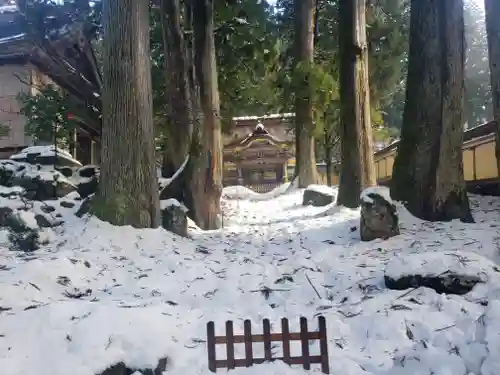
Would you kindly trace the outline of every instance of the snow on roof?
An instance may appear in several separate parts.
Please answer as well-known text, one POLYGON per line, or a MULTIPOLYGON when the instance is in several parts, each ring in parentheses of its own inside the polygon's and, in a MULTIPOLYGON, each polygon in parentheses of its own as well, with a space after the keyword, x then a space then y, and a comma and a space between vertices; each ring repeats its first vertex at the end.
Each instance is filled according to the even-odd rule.
POLYGON ((293 117, 296 115, 293 113, 279 113, 277 114, 271 114, 260 116, 247 116, 233 117, 232 121, 258 120, 261 120, 279 118, 286 118, 293 117))

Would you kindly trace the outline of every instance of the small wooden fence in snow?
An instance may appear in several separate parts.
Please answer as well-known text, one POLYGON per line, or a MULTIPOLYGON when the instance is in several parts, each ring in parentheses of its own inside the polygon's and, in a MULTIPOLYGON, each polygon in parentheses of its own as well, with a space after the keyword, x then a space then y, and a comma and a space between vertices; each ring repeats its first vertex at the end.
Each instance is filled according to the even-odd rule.
POLYGON ((282 184, 279 182, 269 182, 271 183, 251 184, 246 185, 246 187, 258 193, 266 193, 276 188, 282 184))
POLYGON ((215 325, 212 321, 207 324, 208 364, 210 372, 216 372, 217 368, 222 368, 233 369, 237 367, 249 367, 253 365, 271 361, 280 360, 290 365, 302 365, 304 369, 308 370, 312 364, 320 364, 322 372, 329 375, 329 366, 327 340, 326 325, 326 319, 321 316, 318 318, 319 326, 319 331, 308 331, 308 326, 307 319, 303 317, 300 318, 300 333, 291 333, 289 330, 289 322, 287 318, 282 318, 281 323, 281 333, 271 333, 270 321, 266 319, 263 320, 263 334, 252 334, 251 323, 249 319, 244 321, 244 335, 234 335, 232 321, 226 321, 226 332, 225 336, 215 336, 215 325), (253 358, 253 342, 264 342, 264 358, 253 358), (302 356, 292 356, 290 350, 290 341, 301 341, 302 356), (283 349, 283 357, 272 357, 271 342, 281 342, 283 349), (216 360, 216 344, 226 344, 226 359, 222 360, 216 360), (235 358, 234 347, 238 343, 244 343, 245 347, 245 359, 240 359, 235 358), (319 340, 320 351, 320 355, 310 355, 309 346, 309 340, 319 340))

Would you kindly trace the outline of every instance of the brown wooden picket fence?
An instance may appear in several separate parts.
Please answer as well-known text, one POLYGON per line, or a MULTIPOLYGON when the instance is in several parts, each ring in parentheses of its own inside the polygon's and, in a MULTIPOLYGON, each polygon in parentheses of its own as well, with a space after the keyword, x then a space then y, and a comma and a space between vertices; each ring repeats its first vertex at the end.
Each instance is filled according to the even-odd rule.
POLYGON ((319 327, 318 331, 308 331, 308 323, 306 318, 300 317, 300 332, 296 333, 291 333, 289 329, 289 322, 287 318, 281 318, 281 333, 271 333, 270 321, 266 319, 263 320, 263 334, 252 334, 252 329, 250 320, 244 320, 244 335, 235 335, 233 329, 233 321, 226 321, 226 334, 223 336, 215 336, 215 323, 212 321, 207 323, 208 364, 210 372, 216 372, 217 368, 222 368, 233 369, 237 367, 249 367, 253 365, 271 361, 280 360, 290 365, 301 365, 306 370, 310 369, 311 364, 320 364, 323 374, 329 374, 328 346, 327 343, 326 320, 322 315, 318 319, 319 327), (255 358, 253 355, 253 343, 264 342, 264 358, 255 358), (271 342, 281 342, 283 347, 283 357, 273 357, 271 347, 271 342), (302 354, 299 356, 292 356, 290 350, 290 341, 300 341, 302 354), (319 340, 320 348, 320 355, 310 355, 309 344, 309 340, 319 340), (216 344, 226 344, 226 359, 216 359, 216 344), (236 344, 245 344, 245 358, 235 358, 234 348, 236 344))

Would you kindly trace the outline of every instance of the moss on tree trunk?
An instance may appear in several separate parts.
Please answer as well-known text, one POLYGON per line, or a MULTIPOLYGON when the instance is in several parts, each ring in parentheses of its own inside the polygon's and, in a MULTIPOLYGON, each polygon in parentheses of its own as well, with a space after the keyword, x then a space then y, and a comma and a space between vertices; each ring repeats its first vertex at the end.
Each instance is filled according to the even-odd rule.
POLYGON ((472 221, 463 174, 462 149, 462 138, 464 118, 464 57, 465 49, 463 7, 463 0, 411 0, 410 47, 406 99, 401 137, 392 177, 391 194, 394 199, 403 201, 410 212, 420 218, 432 221, 459 219, 466 222, 472 221))
POLYGON ((366 37, 365 0, 340 0, 339 22, 340 26, 339 42, 340 52, 340 83, 341 117, 340 135, 341 139, 341 164, 339 190, 337 204, 353 208, 358 207, 360 203, 360 194, 363 189, 376 184, 376 180, 374 168, 371 121, 370 116, 370 97, 368 77, 368 55, 366 37))
POLYGON ((500 0, 485 0, 486 26, 488 40, 489 60, 493 105, 493 117, 497 124, 496 133, 496 154, 498 171, 500 174, 500 24, 499 20, 500 10, 500 0))
POLYGON ((149 25, 149 3, 141 0, 107 0, 103 6, 104 41, 103 46, 103 116, 101 168, 100 184, 93 211, 102 219, 118 225, 131 225, 135 227, 157 227, 159 223, 159 203, 158 184, 156 175, 154 138, 155 134, 152 112, 152 96, 149 25))

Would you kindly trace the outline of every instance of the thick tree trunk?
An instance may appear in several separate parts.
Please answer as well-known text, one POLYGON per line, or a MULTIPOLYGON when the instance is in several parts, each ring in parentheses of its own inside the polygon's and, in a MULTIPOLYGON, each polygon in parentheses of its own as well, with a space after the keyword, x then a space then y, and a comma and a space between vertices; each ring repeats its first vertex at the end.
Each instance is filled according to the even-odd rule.
POLYGON ((340 128, 341 142, 341 165, 339 191, 337 204, 352 208, 358 207, 360 203, 360 194, 363 189, 376 184, 373 154, 373 144, 370 111, 370 95, 368 77, 368 55, 366 35, 365 0, 340 0, 339 22, 340 26, 339 44, 341 57, 340 72, 341 124, 340 128))
POLYGON ((309 67, 313 64, 314 41, 314 13, 316 0, 294 0, 295 34, 295 73, 305 77, 304 82, 296 82, 295 99, 295 128, 296 150, 296 176, 298 176, 298 187, 306 187, 317 182, 317 177, 315 152, 314 129, 312 100, 307 74, 309 67))
POLYGON ((421 219, 433 221, 459 219, 466 222, 473 222, 463 176, 462 143, 464 112, 464 60, 465 49, 463 7, 463 0, 411 0, 411 17, 409 63, 406 96, 401 137, 392 177, 391 194, 393 198, 404 202, 410 212, 421 219))
POLYGON ((497 122, 496 139, 496 154, 498 171, 500 174, 500 23, 498 18, 500 14, 500 0, 485 0, 486 25, 488 41, 489 59, 493 105, 493 119, 497 122))
POLYGON ((194 0, 193 15, 194 47, 195 52, 194 56, 196 77, 199 88, 201 109, 203 113, 203 125, 201 135, 201 145, 204 165, 199 169, 204 179, 204 198, 202 212, 206 229, 217 229, 221 224, 222 214, 220 204, 220 199, 222 191, 222 183, 223 163, 222 152, 223 148, 220 118, 220 105, 218 89, 216 61, 215 54, 213 1, 214 0, 194 0))
POLYGON ((189 79, 190 69, 187 46, 181 27, 181 6, 179 0, 162 0, 161 4, 166 76, 166 95, 168 103, 167 121, 169 127, 167 144, 164 153, 163 159, 164 175, 170 177, 179 169, 188 153, 190 157, 188 164, 179 177, 161 193, 161 199, 174 198, 184 203, 189 210, 188 215, 203 229, 205 223, 199 213, 203 211, 199 206, 203 204, 203 199, 198 195, 197 183, 201 176, 196 172, 196 165, 199 161, 199 156, 193 148, 193 135, 197 134, 198 130, 194 120, 192 92, 189 79))
POLYGON ((323 144, 324 149, 326 173, 327 185, 331 187, 332 181, 332 150, 333 146, 331 142, 332 138, 329 134, 329 130, 328 128, 324 128, 324 136, 323 141, 324 139, 324 146, 323 144))
POLYGON ((166 79, 167 112, 168 134, 168 152, 176 167, 182 163, 190 147, 191 136, 194 126, 189 87, 188 76, 188 69, 184 39, 180 23, 181 12, 179 0, 161 0, 162 18, 162 25, 164 46, 166 79))
POLYGON ((107 0, 103 6, 104 41, 103 46, 103 120, 101 168, 101 177, 98 195, 93 208, 95 213, 102 219, 118 225, 131 225, 135 227, 157 227, 159 223, 159 203, 158 184, 156 175, 154 139, 155 135, 152 112, 152 94, 149 38, 149 3, 141 0, 107 0))

